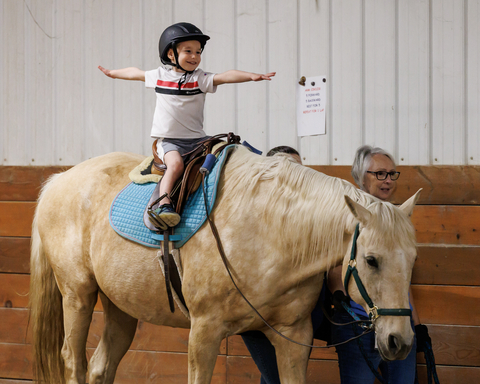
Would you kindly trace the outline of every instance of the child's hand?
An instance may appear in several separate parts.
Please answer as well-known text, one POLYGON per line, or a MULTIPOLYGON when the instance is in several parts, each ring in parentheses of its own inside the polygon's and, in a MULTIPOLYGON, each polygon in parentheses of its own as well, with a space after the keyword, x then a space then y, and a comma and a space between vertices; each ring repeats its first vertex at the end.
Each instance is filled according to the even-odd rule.
POLYGON ((276 73, 277 72, 270 72, 272 73, 262 74, 252 74, 252 81, 256 81, 254 82, 265 80, 271 80, 271 77, 274 77, 276 73))
POLYGON ((102 67, 103 66, 98 66, 99 69, 107 76, 112 78, 116 78, 111 74, 111 71, 102 67))

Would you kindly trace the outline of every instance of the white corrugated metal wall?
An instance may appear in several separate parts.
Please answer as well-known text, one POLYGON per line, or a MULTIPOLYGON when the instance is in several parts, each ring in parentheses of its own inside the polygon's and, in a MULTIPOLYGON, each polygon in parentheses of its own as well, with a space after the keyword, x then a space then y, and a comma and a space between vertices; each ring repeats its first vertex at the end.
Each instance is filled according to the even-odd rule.
POLYGON ((435 164, 480 165, 480 23, 480 0, 100 0, 0 0, 0 140, 0 158, 3 165, 73 165, 91 157, 114 151, 129 151, 149 155, 151 142, 149 135, 155 99, 153 91, 144 89, 143 83, 108 79, 96 68, 99 64, 111 69, 129 66, 152 69, 159 65, 157 43, 161 31, 173 22, 190 21, 212 37, 206 47, 201 67, 214 73, 234 68, 257 72, 278 71, 272 82, 220 86, 216 94, 207 96, 205 128, 208 134, 234 131, 262 151, 282 143, 300 149, 306 164, 351 165, 355 148, 364 143, 380 146, 392 152, 400 165, 435 164), (327 75, 327 135, 297 139, 295 125, 295 85, 301 75, 327 75))

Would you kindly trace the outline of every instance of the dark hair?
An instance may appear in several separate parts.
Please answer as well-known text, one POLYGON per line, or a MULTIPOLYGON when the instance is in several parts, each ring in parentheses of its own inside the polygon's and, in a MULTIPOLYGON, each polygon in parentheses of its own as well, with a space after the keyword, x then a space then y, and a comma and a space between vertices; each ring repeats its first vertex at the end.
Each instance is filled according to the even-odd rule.
POLYGON ((265 156, 269 157, 274 155, 278 153, 283 153, 287 154, 300 156, 299 152, 293 148, 288 146, 278 146, 273 148, 267 153, 267 155, 265 156))

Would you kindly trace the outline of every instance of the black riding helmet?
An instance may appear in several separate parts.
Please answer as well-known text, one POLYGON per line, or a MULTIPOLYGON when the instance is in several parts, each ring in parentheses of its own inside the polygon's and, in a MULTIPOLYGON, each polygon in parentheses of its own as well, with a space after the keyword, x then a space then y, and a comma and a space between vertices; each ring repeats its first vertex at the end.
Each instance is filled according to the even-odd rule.
POLYGON ((200 42, 202 51, 207 41, 211 38, 208 36, 203 34, 201 30, 191 23, 180 22, 172 25, 166 28, 162 34, 159 41, 159 54, 161 61, 164 65, 172 65, 182 70, 184 70, 178 63, 178 56, 176 48, 177 43, 192 40, 196 40, 200 42), (173 64, 168 57, 168 52, 171 47, 174 53, 177 64, 173 64))

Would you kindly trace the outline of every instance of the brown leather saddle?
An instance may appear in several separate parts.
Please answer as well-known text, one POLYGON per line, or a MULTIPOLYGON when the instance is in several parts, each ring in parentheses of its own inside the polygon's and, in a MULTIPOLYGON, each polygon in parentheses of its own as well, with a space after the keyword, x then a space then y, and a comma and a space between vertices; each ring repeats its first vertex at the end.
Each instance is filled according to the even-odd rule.
MULTIPOLYGON (((215 155, 222 150, 224 146, 231 144, 240 144, 240 137, 232 133, 228 133, 206 138, 193 150, 183 155, 185 169, 183 176, 175 184, 169 197, 177 213, 181 214, 188 197, 196 191, 201 183, 202 177, 199 171, 207 155, 211 153, 215 155), (224 145, 217 148, 213 151, 214 147, 220 143, 224 143, 224 145)), ((160 180, 152 194, 150 199, 144 212, 144 223, 150 230, 163 233, 166 228, 162 223, 158 223, 154 216, 152 216, 152 211, 158 208, 159 201, 165 197, 159 197, 160 180)), ((152 146, 152 150, 154 158, 151 167, 151 173, 163 175, 167 168, 158 155, 156 150, 157 140, 155 140, 152 146)))
MULTIPOLYGON (((189 196, 197 190, 201 183, 202 177, 200 170, 208 154, 211 154, 215 145, 223 142, 226 144, 219 147, 212 153, 215 155, 222 150, 225 145, 234 144, 240 144, 240 137, 232 133, 228 133, 206 138, 192 151, 183 155, 185 167, 184 175, 175 185, 169 197, 173 204, 177 213, 181 214, 182 209, 189 196)), ((182 292, 179 272, 175 265, 173 258, 169 250, 169 237, 172 233, 172 229, 160 222, 158 222, 152 212, 157 208, 160 201, 164 196, 159 197, 160 180, 156 187, 144 212, 144 222, 147 227, 153 231, 163 234, 163 253, 162 258, 166 288, 170 309, 172 313, 175 311, 172 287, 179 299, 188 311, 182 292)), ((163 175, 167 168, 160 159, 156 151, 157 140, 152 145, 152 150, 154 157, 151 168, 151 173, 163 175)))

